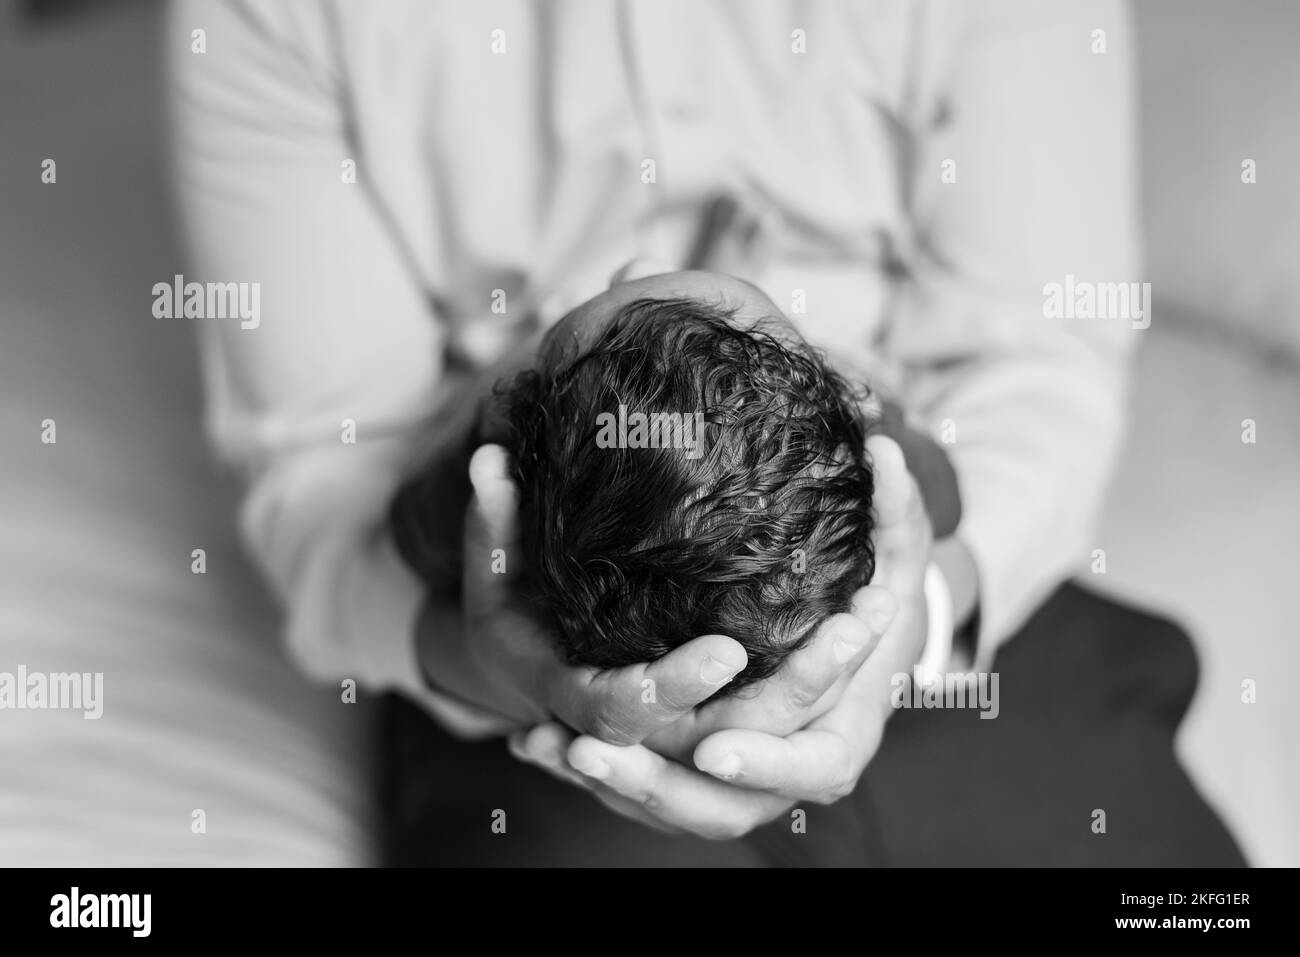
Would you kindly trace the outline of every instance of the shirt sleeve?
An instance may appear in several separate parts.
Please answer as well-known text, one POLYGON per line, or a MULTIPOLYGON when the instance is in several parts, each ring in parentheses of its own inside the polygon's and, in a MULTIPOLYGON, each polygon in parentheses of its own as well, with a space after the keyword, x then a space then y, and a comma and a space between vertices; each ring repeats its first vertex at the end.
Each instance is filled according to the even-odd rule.
POLYGON ((914 266, 891 327, 890 347, 904 369, 904 395, 948 450, 958 476, 964 513, 956 534, 973 553, 980 576, 977 665, 986 667, 996 646, 1018 628, 1039 601, 1084 561, 1094 544, 1090 534, 1121 439, 1127 395, 1128 361, 1142 323, 1124 318, 1049 318, 1044 307, 1046 285, 1068 281, 1135 283, 1141 279, 1133 177, 1132 31, 1122 3, 995 1, 981 4, 932 4, 925 8, 915 101, 915 187, 909 191, 916 232, 914 266))
POLYGON ((221 458, 236 467, 247 484, 239 518, 244 541, 286 610, 286 646, 303 672, 324 680, 354 679, 364 688, 406 692, 445 720, 473 722, 467 710, 430 692, 420 674, 413 637, 423 589, 399 559, 385 529, 386 507, 400 479, 412 432, 433 407, 439 380, 443 332, 404 251, 370 197, 366 184, 367 164, 351 141, 339 65, 332 59, 329 19, 317 4, 186 3, 173 7, 168 36, 175 195, 194 273, 186 280, 257 283, 261 310, 256 323, 207 318, 198 321, 208 431, 221 458), (203 29, 205 52, 194 52, 193 30, 203 29))

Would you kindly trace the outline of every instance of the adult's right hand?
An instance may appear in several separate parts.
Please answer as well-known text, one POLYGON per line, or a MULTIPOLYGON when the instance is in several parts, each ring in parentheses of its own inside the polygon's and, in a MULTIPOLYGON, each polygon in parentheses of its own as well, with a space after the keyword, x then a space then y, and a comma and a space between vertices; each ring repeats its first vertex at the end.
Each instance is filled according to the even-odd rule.
POLYGON ((733 678, 746 665, 747 657, 742 645, 720 634, 698 637, 654 662, 606 670, 566 664, 559 653, 556 640, 521 598, 522 557, 517 518, 517 491, 509 476, 507 454, 499 445, 482 445, 469 463, 474 494, 466 517, 462 606, 458 610, 427 604, 418 629, 417 640, 425 673, 434 687, 479 710, 500 718, 493 729, 498 732, 555 721, 612 744, 633 744, 676 722, 733 678))
POLYGON ((886 437, 874 436, 867 441, 876 474, 876 575, 873 583, 853 595, 853 614, 835 615, 823 622, 809 643, 790 656, 776 675, 761 684, 757 693, 714 701, 640 745, 613 747, 591 735, 577 735, 554 722, 511 737, 514 754, 592 790, 610 808, 657 828, 712 838, 735 838, 779 816, 796 802, 832 803, 851 791, 878 748, 887 718, 892 714, 891 693, 896 675, 907 672, 921 654, 928 623, 923 583, 930 542, 929 520, 898 445, 886 437))

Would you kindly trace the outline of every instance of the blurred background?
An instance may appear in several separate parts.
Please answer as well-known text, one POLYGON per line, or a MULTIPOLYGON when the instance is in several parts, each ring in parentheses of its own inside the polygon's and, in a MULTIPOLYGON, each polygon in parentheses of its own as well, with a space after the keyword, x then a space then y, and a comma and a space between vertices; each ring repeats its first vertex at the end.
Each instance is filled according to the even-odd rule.
MULTIPOLYGON (((374 860, 367 707, 339 708, 337 689, 311 687, 288 667, 276 639, 274 615, 235 541, 233 489, 204 446, 193 329, 151 321, 151 284, 182 270, 168 205, 160 47, 163 4, 149 0, 0 2, 0 671, 104 671, 106 711, 98 722, 69 711, 0 713, 0 865, 235 864, 351 864, 374 860), (206 549, 207 574, 190 573, 194 548, 206 549), (57 444, 39 440, 44 419, 57 422, 57 444), (40 181, 45 158, 57 160, 57 183, 40 181), (201 808, 207 831, 196 835, 191 822, 201 808)), ((1143 0, 1135 6, 1140 55, 1144 214, 1154 314, 1137 359, 1132 434, 1096 542, 1107 553, 1104 575, 1080 568, 1085 583, 1173 616, 1191 632, 1202 661, 1201 685, 1178 745, 1193 777, 1256 865, 1300 865, 1300 713, 1288 684, 1300 671, 1300 268, 1300 122, 1300 6, 1283 0, 1143 0), (1256 443, 1240 441, 1244 419, 1256 422, 1256 443), (1241 182, 1246 159, 1255 161, 1257 182, 1241 182), (1256 703, 1242 701, 1246 680, 1256 682, 1256 703)))

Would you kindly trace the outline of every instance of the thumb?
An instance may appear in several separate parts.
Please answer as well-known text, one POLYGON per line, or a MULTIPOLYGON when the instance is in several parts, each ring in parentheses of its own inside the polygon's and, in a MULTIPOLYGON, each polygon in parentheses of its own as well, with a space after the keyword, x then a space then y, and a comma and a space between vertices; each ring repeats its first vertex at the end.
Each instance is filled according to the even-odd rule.
POLYGON ((928 558, 931 539, 930 524, 915 482, 907 469, 901 448, 891 439, 880 435, 874 435, 867 440, 867 450, 871 459, 875 480, 874 509, 877 517, 875 540, 877 578, 873 581, 890 589, 897 598, 913 589, 919 590, 928 558))
POLYGON ((506 583, 518 577, 522 556, 517 512, 519 495, 509 473, 509 459, 503 446, 483 445, 474 452, 469 465, 469 475, 473 491, 466 520, 464 544, 465 583, 482 609, 484 600, 498 606, 507 596, 506 583))

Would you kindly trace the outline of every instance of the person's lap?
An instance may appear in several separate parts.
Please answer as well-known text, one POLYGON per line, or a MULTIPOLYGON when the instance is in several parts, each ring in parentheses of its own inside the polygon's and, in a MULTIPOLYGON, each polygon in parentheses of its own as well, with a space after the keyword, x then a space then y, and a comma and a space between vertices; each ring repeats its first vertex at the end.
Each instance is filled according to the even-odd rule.
POLYGON ((1066 585, 1054 594, 998 656, 999 716, 982 720, 977 710, 902 710, 890 720, 882 746, 853 795, 831 807, 807 806, 798 830, 786 816, 741 841, 717 842, 656 832, 614 814, 590 796, 510 757, 503 742, 469 743, 454 740, 408 703, 392 699, 384 725, 386 857, 394 865, 534 866, 977 865, 1239 866, 1244 863, 1230 835, 1193 786, 1174 755, 1173 736, 1195 689, 1197 667, 1188 636, 1171 623, 1066 585), (1105 812, 1105 833, 1094 832, 1097 811, 1105 812))

